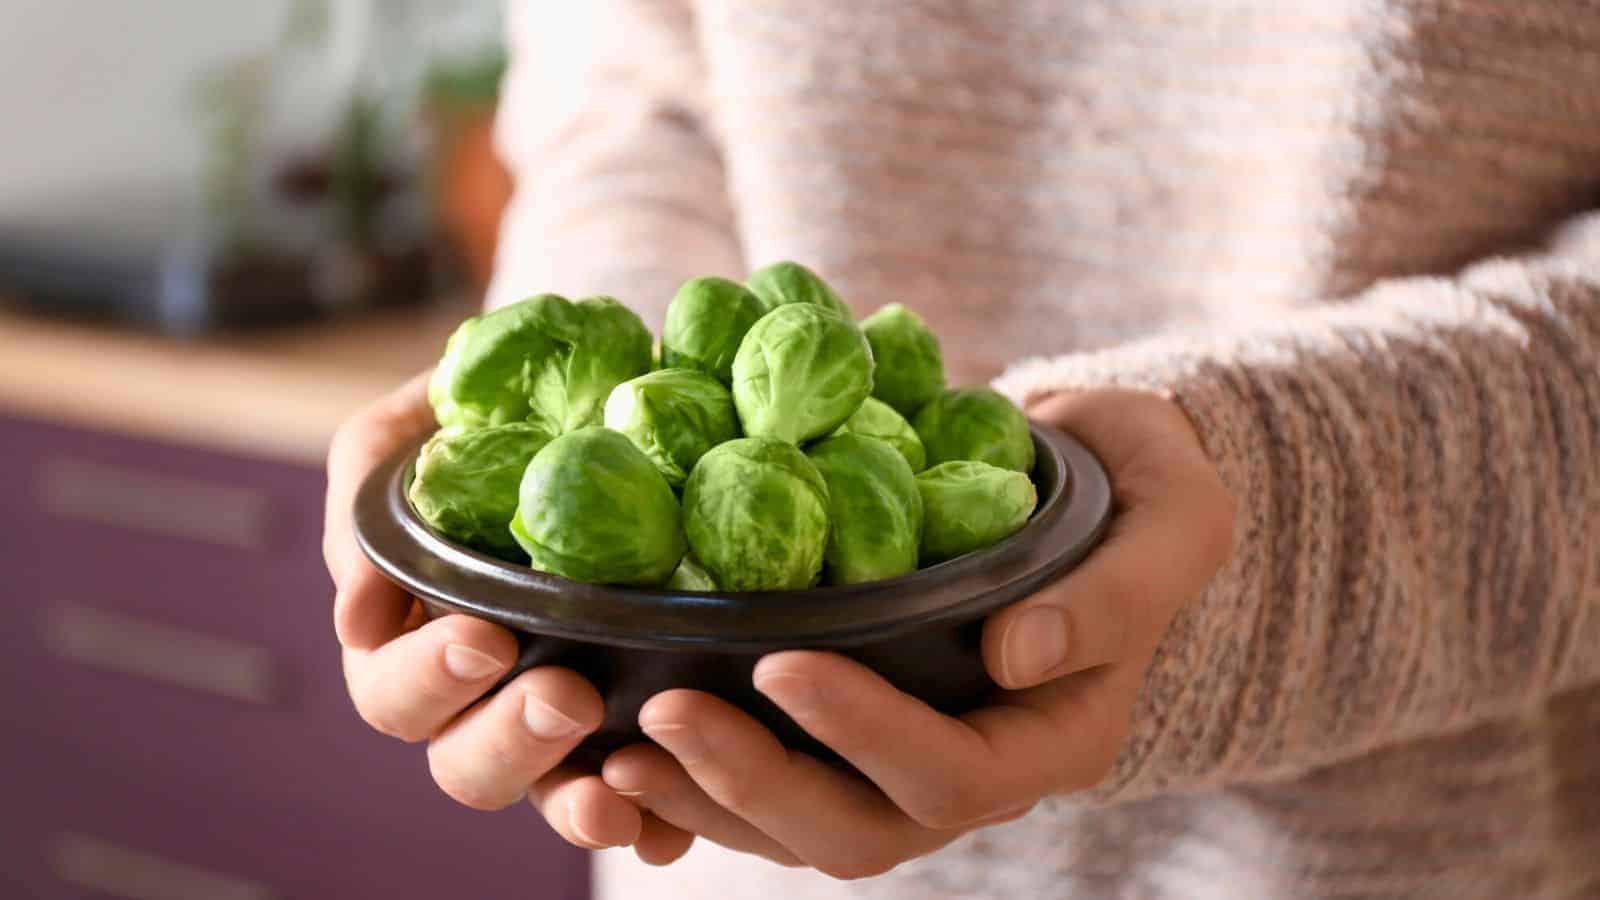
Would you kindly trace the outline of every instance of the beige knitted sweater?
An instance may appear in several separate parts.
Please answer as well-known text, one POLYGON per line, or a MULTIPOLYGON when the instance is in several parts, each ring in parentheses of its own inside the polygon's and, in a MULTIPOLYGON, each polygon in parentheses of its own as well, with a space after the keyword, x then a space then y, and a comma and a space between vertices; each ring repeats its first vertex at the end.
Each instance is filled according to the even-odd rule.
POLYGON ((681 280, 792 257, 815 265, 861 313, 902 300, 929 318, 959 379, 992 379, 1018 399, 1065 387, 1126 383, 1172 389, 1190 412, 1243 513, 1231 563, 1170 627, 1136 712, 1135 732, 1110 779, 1090 796, 1063 798, 872 882, 834 886, 763 865, 692 860, 649 883, 659 896, 1068 897, 1600 897, 1600 217, 1583 214, 1600 206, 1600 5, 1592 0, 995 0, 617 0, 513 6, 514 64, 499 136, 518 178, 493 299, 542 290, 613 293, 656 319, 681 280))

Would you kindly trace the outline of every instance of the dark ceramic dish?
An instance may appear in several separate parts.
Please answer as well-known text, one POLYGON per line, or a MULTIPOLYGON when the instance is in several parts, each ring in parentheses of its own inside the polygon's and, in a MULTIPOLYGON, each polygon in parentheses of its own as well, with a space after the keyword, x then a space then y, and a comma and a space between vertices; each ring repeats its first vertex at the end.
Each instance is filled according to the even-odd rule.
POLYGON ((532 666, 561 664, 587 676, 606 698, 606 722, 574 755, 577 762, 595 767, 613 749, 645 739, 637 726, 638 709, 653 695, 671 688, 693 688, 718 694, 766 723, 790 746, 821 753, 821 748, 751 686, 752 669, 761 655, 775 650, 803 648, 833 650, 863 662, 906 691, 951 714, 978 706, 995 687, 985 674, 979 651, 982 619, 990 613, 1029 595, 1082 560, 1100 538, 1111 512, 1110 486, 1102 466, 1086 448, 1058 430, 1036 425, 1032 429, 1038 460, 1033 475, 1041 502, 1023 530, 991 548, 884 582, 786 592, 698 594, 578 583, 479 553, 443 539, 415 514, 405 496, 420 440, 388 459, 370 474, 357 496, 354 519, 361 547, 383 573, 421 599, 431 615, 464 613, 504 625, 518 634, 523 652, 508 679, 532 666))

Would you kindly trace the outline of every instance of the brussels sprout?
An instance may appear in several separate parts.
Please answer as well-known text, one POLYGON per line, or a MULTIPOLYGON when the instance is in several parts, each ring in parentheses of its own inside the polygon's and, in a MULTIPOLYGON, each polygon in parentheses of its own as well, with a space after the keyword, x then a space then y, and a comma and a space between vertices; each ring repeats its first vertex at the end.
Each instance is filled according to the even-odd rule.
POLYGON ((857 434, 878 439, 887 443, 902 455, 914 473, 922 470, 926 464, 925 450, 920 439, 907 420, 887 404, 869 396, 851 417, 844 422, 833 434, 857 434))
POLYGON ((555 436, 546 429, 533 423, 519 422, 473 430, 446 429, 435 434, 420 450, 408 495, 416 512, 444 536, 463 544, 501 555, 516 552, 517 546, 506 529, 515 511, 518 486, 531 458, 555 436))
POLYGON ((727 388, 706 373, 690 369, 668 368, 642 375, 618 385, 609 396, 604 409, 604 425, 625 435, 652 460, 672 488, 681 487, 699 458, 714 446, 739 436, 733 401, 727 388))
POLYGON ((717 276, 692 279, 682 286, 669 305, 663 330, 661 359, 663 367, 680 367, 697 369, 713 376, 725 385, 731 384, 733 362, 743 336, 768 310, 762 301, 738 283, 717 276))
POLYGON ((861 328, 871 347, 876 365, 873 395, 907 417, 914 415, 923 405, 939 396, 946 384, 942 355, 937 339, 920 316, 897 302, 883 307, 861 322, 861 328))
POLYGON ((579 336, 572 345, 562 381, 564 392, 564 414, 562 418, 562 431, 601 424, 605 402, 616 385, 650 371, 652 338, 639 316, 611 297, 595 297, 582 300, 574 305, 579 325, 579 336))
POLYGON ((843 434, 819 442, 806 453, 824 479, 828 490, 830 530, 825 553, 824 578, 829 584, 848 584, 875 581, 902 575, 917 568, 923 517, 923 504, 915 476, 904 458, 887 442, 857 434, 843 434))
POLYGON ((557 295, 540 295, 463 322, 447 343, 445 353, 430 382, 429 397, 441 426, 474 428, 528 419, 540 420, 557 430, 561 417, 548 415, 534 399, 534 376, 541 369, 558 364, 564 348, 552 335, 551 321, 560 324, 571 317, 571 304, 557 295))
POLYGON ((667 580, 686 552, 677 499, 650 459, 621 433, 594 425, 556 437, 532 458, 520 483, 517 508, 509 528, 515 540, 528 554, 533 568, 584 582, 655 586, 667 580))
POLYGON ((451 394, 451 388, 466 341, 481 320, 475 316, 462 321, 447 340, 444 353, 430 377, 427 391, 430 404, 434 410, 436 420, 441 427, 447 429, 458 429, 467 427, 472 424, 472 415, 457 405, 451 394))
POLYGON ((636 315, 611 298, 592 298, 575 304, 557 295, 545 293, 465 322, 452 337, 430 384, 430 399, 442 426, 479 427, 521 420, 535 421, 558 433, 599 422, 607 395, 616 384, 649 370, 651 336, 636 315))
POLYGON ((847 306, 822 279, 806 267, 792 261, 783 261, 768 266, 753 273, 745 283, 749 290, 760 299, 768 311, 784 305, 800 303, 817 305, 832 310, 848 320, 853 318, 847 306))
POLYGON ((916 476, 916 483, 923 499, 924 517, 920 555, 922 565, 930 565, 992 545, 1017 532, 1029 520, 1037 501, 1036 489, 1026 474, 976 461, 949 461, 932 467, 916 476))
POLYGON ((688 592, 714 592, 720 589, 710 574, 690 555, 685 555, 664 586, 669 589, 688 592))
POLYGON ((733 365, 733 398, 746 435, 774 437, 795 444, 830 433, 852 415, 872 391, 873 363, 867 342, 853 323, 819 306, 792 303, 767 314, 753 326, 743 339, 733 365))
POLYGON ((924 446, 930 467, 952 460, 976 460, 1024 473, 1031 472, 1035 459, 1035 450, 1027 420, 1023 413, 1005 397, 992 389, 978 387, 946 391, 921 409, 911 421, 924 446))
POLYGON ((751 591, 807 588, 817 583, 829 534, 828 489, 816 467, 793 445, 772 438, 750 437, 723 443, 702 457, 687 481, 683 494, 684 526, 692 552, 724 590, 751 591))

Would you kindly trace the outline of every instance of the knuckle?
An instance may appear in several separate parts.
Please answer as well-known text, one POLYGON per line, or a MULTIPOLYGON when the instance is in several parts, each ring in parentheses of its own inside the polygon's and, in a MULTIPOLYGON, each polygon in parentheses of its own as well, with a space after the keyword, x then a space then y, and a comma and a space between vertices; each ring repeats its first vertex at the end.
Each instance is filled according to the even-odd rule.
POLYGON ((749 781, 742 777, 735 776, 723 780, 717 787, 715 798, 718 804, 739 816, 748 818, 754 810, 761 792, 753 788, 749 781))
POLYGON ((520 799, 515 796, 506 797, 506 791, 498 789, 481 777, 474 777, 455 766, 445 755, 434 753, 430 747, 429 759, 430 773, 435 783, 444 794, 463 806, 482 811, 494 811, 506 808, 520 799))
POLYGON ((370 704, 366 705, 357 704, 358 713, 367 725, 380 733, 406 743, 418 743, 428 737, 426 730, 389 710, 372 709, 370 704))
POLYGON ((917 795, 904 811, 914 821, 926 828, 940 830, 960 827, 982 818, 988 814, 971 784, 957 784, 949 784, 927 789, 917 795))
POLYGON ((431 736, 430 729, 413 715, 407 715, 403 704, 396 704, 394 695, 373 691, 373 673, 369 671, 349 672, 347 679, 350 695, 358 715, 369 727, 386 736, 408 743, 419 743, 431 736))

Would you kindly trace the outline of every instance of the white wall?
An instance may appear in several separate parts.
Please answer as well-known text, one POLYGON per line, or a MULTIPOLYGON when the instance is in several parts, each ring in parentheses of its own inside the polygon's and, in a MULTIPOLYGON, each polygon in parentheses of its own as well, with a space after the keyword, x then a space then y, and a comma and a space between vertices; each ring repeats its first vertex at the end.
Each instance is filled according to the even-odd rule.
POLYGON ((158 206, 156 219, 171 206, 194 203, 204 147, 194 121, 194 75, 274 39, 288 4, 281 0, 0 0, 0 222, 81 221, 77 207, 92 207, 110 217, 137 217, 142 204, 158 206))

